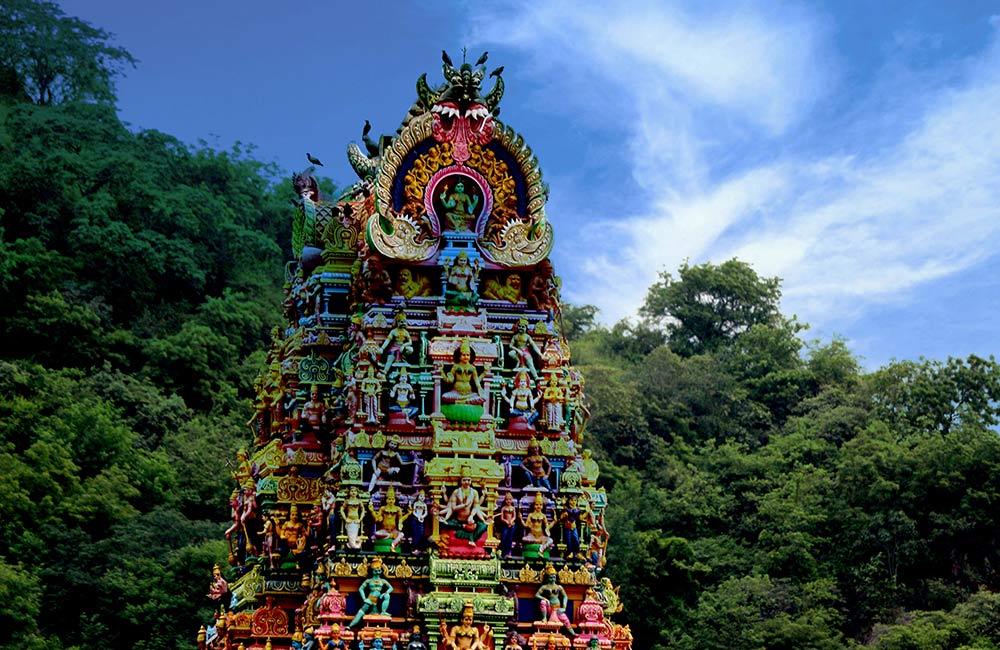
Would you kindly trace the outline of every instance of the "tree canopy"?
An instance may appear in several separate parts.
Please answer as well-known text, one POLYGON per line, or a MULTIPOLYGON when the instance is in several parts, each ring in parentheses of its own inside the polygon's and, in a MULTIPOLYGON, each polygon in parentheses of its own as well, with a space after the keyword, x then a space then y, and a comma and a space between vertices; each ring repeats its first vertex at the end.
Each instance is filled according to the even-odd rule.
POLYGON ((114 102, 114 79, 127 65, 135 66, 136 60, 124 49, 112 44, 109 33, 75 17, 66 16, 56 3, 33 0, 6 0, 0 7, 0 85, 4 95, 25 97, 36 104, 45 105, 74 101, 91 101, 109 103, 114 102))

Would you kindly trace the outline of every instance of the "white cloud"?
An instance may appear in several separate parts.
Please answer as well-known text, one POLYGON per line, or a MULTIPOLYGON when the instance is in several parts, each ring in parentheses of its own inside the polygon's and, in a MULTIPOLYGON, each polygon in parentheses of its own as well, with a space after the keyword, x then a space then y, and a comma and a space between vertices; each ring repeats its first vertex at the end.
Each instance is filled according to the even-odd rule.
MULTIPOLYGON (((949 63, 956 69, 935 87, 905 88, 912 78, 881 84, 910 92, 895 99, 911 119, 859 146, 833 140, 823 149, 798 147, 795 136, 836 75, 822 23, 808 16, 773 16, 748 4, 732 15, 698 15, 678 5, 634 3, 612 9, 557 3, 538 3, 478 21, 480 39, 528 49, 547 43, 544 60, 571 81, 557 90, 569 94, 589 74, 591 86, 614 84, 618 109, 627 105, 634 114, 604 126, 625 129, 633 175, 646 198, 604 226, 619 250, 581 260, 575 271, 590 279, 569 297, 597 304, 610 321, 634 312, 659 270, 674 270, 683 260, 720 262, 735 255, 753 264, 761 274, 783 276, 786 310, 816 324, 862 310, 868 301, 895 299, 928 281, 954 274, 993 255, 1000 227, 1000 49, 996 44, 974 61, 949 63), (765 152, 752 161, 733 159, 733 152, 765 152)), ((568 102, 601 125, 608 108, 587 98, 568 102)), ((870 120, 884 131, 884 115, 868 110, 862 96, 853 107, 852 120, 870 120)), ((594 190, 553 186, 553 192, 594 190)), ((594 197, 594 205, 607 206, 607 197, 594 197)), ((887 65, 885 76, 900 68, 887 65)))

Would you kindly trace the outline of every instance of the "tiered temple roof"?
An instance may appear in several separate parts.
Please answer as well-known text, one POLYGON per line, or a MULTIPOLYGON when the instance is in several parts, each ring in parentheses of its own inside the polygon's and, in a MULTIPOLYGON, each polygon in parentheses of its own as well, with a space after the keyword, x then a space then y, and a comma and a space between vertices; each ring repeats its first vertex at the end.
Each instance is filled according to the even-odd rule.
POLYGON ((605 526, 606 493, 596 485, 598 468, 583 446, 588 413, 583 377, 572 367, 560 317, 559 280, 548 257, 554 234, 543 212, 547 193, 536 158, 521 136, 495 118, 503 91, 502 67, 486 76, 485 59, 455 67, 445 54, 444 83, 434 89, 422 75, 417 84, 418 98, 395 135, 372 139, 366 124, 362 146, 351 143, 347 154, 361 180, 337 201, 324 198, 309 171, 297 175, 293 246, 297 259, 286 266, 285 328, 277 330, 258 384, 251 443, 238 457, 229 532, 230 568, 217 568, 210 593, 220 612, 198 639, 202 648, 254 648, 431 647, 477 650, 500 648, 632 648, 629 630, 608 620, 619 607, 615 589, 601 574, 609 532, 605 526))

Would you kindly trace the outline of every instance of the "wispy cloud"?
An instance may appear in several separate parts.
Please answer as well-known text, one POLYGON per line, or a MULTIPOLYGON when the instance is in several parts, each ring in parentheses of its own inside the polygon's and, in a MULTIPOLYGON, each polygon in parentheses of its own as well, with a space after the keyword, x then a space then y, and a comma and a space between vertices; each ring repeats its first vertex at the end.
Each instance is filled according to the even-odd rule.
MULTIPOLYGON (((885 120, 885 101, 874 101, 839 80, 843 63, 832 53, 830 28, 821 17, 804 14, 769 15, 767 8, 745 3, 734 13, 708 13, 680 4, 629 3, 612 7, 556 2, 527 4, 514 11, 479 16, 474 25, 479 39, 526 50, 565 81, 537 90, 543 99, 555 92, 590 129, 617 129, 628 144, 630 172, 644 196, 620 207, 614 219, 569 235, 582 238, 601 232, 617 249, 581 259, 576 269, 561 269, 586 278, 571 299, 596 303, 611 320, 633 313, 659 270, 674 270, 682 260, 719 262, 735 255, 753 264, 761 274, 783 276, 787 310, 815 323, 864 309, 866 303, 902 295, 925 282, 953 274, 991 256, 1000 227, 1000 83, 1000 45, 995 44, 974 59, 948 63, 953 69, 929 86, 911 86, 924 80, 897 61, 887 61, 876 86, 898 90, 890 102, 906 120, 885 120), (850 119, 824 113, 828 138, 819 145, 807 137, 820 107, 836 98, 850 119), (864 132, 866 123, 879 137, 863 141, 837 135, 864 132), (614 103, 594 94, 594 87, 614 88, 614 103)), ((907 34, 886 45, 885 57, 935 43, 933 35, 907 34)), ((553 192, 600 192, 596 185, 554 186, 553 192)), ((607 207, 609 197, 594 195, 591 205, 607 207)), ((596 210, 580 216, 591 223, 604 216, 596 210)), ((603 248, 592 240, 588 250, 603 248)))

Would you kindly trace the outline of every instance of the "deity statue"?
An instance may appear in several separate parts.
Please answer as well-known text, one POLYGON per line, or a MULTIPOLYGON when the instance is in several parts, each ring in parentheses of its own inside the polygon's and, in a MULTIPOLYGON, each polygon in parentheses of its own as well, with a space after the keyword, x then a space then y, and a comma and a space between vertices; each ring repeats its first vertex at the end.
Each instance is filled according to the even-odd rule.
POLYGON ((521 370, 513 380, 513 388, 509 396, 506 391, 506 385, 503 386, 503 398, 510 407, 511 429, 520 428, 534 430, 532 425, 538 417, 538 413, 535 407, 542 396, 536 396, 532 393, 530 380, 526 371, 521 370))
POLYGON ((330 637, 327 642, 325 650, 347 650, 347 644, 341 637, 341 628, 339 624, 333 624, 330 628, 330 637))
POLYGON ((540 492, 534 499, 532 510, 527 517, 521 517, 519 511, 519 517, 521 524, 525 530, 522 540, 524 544, 538 544, 537 554, 541 556, 555 544, 550 535, 550 523, 544 511, 545 501, 540 492))
POLYGON ((267 559, 270 567, 274 569, 274 558, 279 546, 279 538, 277 525, 273 517, 267 517, 264 522, 261 538, 261 549, 263 554, 267 559))
POLYGON ((405 267, 399 270, 397 280, 395 287, 395 295, 400 295, 407 299, 418 297, 431 296, 431 290, 430 281, 423 275, 410 269, 405 267))
POLYGON ((509 630, 506 635, 505 640, 505 644, 503 650, 522 650, 522 641, 517 629, 513 630, 509 630))
POLYGON ((387 336, 380 349, 381 354, 388 352, 382 372, 387 376, 394 363, 405 363, 407 356, 413 353, 413 347, 410 334, 407 328, 407 319, 406 312, 401 309, 395 316, 393 322, 393 328, 388 332, 387 336))
POLYGON ((370 614, 388 616, 388 611, 391 593, 393 589, 389 581, 383 577, 384 567, 381 558, 377 557, 371 562, 371 576, 364 581, 359 588, 359 594, 362 600, 362 605, 348 627, 353 629, 362 622, 364 616, 370 614))
POLYGON ((544 415, 543 419, 545 427, 550 430, 558 430, 563 424, 563 407, 566 397, 565 389, 560 384, 557 373, 553 372, 548 374, 548 381, 544 388, 542 396, 543 402, 543 411, 544 415))
POLYGON ((478 280, 480 265, 478 258, 474 266, 470 265, 467 253, 463 250, 450 262, 446 262, 446 277, 445 306, 450 309, 474 309, 480 297, 475 289, 475 285, 478 280))
POLYGON ((398 435, 393 435, 387 440, 384 448, 375 453, 371 460, 373 472, 368 488, 369 493, 373 492, 377 482, 381 480, 394 480, 401 470, 403 461, 399 451, 401 439, 398 435))
POLYGON ((391 539, 390 548, 391 552, 396 552, 399 545, 405 537, 401 527, 409 515, 397 503, 395 487, 390 486, 386 492, 385 503, 376 511, 370 503, 369 510, 377 525, 374 535, 378 539, 391 539))
POLYGON ((513 547, 516 529, 518 514, 517 508, 514 503, 513 498, 509 492, 504 495, 502 504, 499 510, 493 517, 499 520, 502 526, 499 548, 503 557, 508 558, 512 556, 513 547))
POLYGON ((327 548, 331 549, 335 549, 336 545, 336 492, 332 485, 328 485, 325 489, 320 502, 321 509, 326 519, 327 533, 327 548))
POLYGON ((451 384, 452 389, 442 395, 442 399, 445 403, 474 404, 480 405, 486 403, 479 377, 478 371, 471 361, 472 351, 469 339, 463 339, 458 350, 459 360, 447 371, 442 371, 442 376, 445 381, 451 384))
POLYGON ((565 559, 581 559, 580 546, 580 531, 579 529, 582 512, 577 503, 577 498, 574 496, 570 496, 560 515, 559 520, 563 529, 563 540, 566 546, 567 555, 565 559))
POLYGON ((575 636, 576 634, 566 613, 568 598, 564 588, 556 582, 556 571, 550 564, 544 571, 544 582, 535 594, 539 602, 542 616, 544 621, 560 622, 564 625, 571 637, 575 636))
POLYGON ((446 505, 441 511, 437 513, 437 517, 445 528, 453 530, 453 535, 457 538, 466 540, 469 546, 476 546, 476 542, 482 537, 488 527, 486 516, 481 507, 483 498, 472 485, 472 479, 467 467, 463 467, 460 485, 452 492, 446 505))
POLYGON ((482 297, 491 300, 503 300, 512 303, 518 303, 522 298, 522 283, 521 276, 517 273, 510 273, 505 278, 502 285, 496 278, 492 277, 485 281, 482 297))
POLYGON ((536 311, 545 311, 550 312, 557 308, 559 300, 559 280, 555 275, 552 263, 548 258, 540 262, 536 268, 536 273, 529 283, 527 295, 527 300, 529 308, 536 311))
POLYGON ((473 623, 474 609, 472 601, 466 601, 463 607, 461 617, 461 623, 452 627, 450 632, 442 619, 440 626, 442 639, 445 647, 454 650, 492 650, 491 631, 489 626, 483 639, 478 629, 473 623))
POLYGON ((410 635, 405 650, 429 650, 427 645, 423 640, 419 627, 415 626, 410 635))
POLYGON ((361 399, 361 415, 365 416, 365 424, 377 424, 379 419, 382 415, 379 406, 382 383, 385 378, 381 373, 377 373, 374 365, 367 364, 358 370, 358 382, 361 399))
POLYGON ((551 472, 551 464, 547 457, 542 454, 541 447, 538 441, 533 439, 528 445, 526 457, 522 460, 521 467, 527 479, 529 486, 533 487, 542 488, 548 491, 552 489, 549 481, 549 477, 551 472))
POLYGON ((316 502, 310 512, 307 522, 307 545, 310 549, 314 549, 318 550, 322 545, 322 537, 323 527, 326 519, 321 500, 316 502))
POLYGON ((210 599, 217 601, 221 600, 224 595, 229 592, 228 584, 222 575, 221 569, 219 565, 215 564, 213 568, 213 576, 208 595, 210 599))
POLYGON ((408 372, 406 368, 402 367, 399 372, 396 384, 390 389, 389 396, 393 403, 389 408, 391 418, 393 413, 402 414, 404 419, 407 424, 413 424, 413 416, 418 412, 419 408, 410 404, 416 399, 416 393, 410 381, 408 372))
POLYGON ((363 541, 362 532, 362 526, 365 510, 365 502, 358 495, 358 490, 356 486, 349 486, 346 499, 341 504, 340 515, 344 525, 345 533, 347 537, 347 546, 352 549, 360 549, 363 541))
POLYGON ((328 422, 327 411, 327 406, 324 400, 320 397, 319 388, 315 384, 310 387, 309 400, 297 411, 297 420, 298 424, 297 429, 300 433, 310 433, 314 434, 319 433, 325 428, 328 422))
POLYGON ((429 513, 429 506, 426 500, 426 494, 424 490, 420 490, 417 494, 415 499, 410 506, 410 514, 412 541, 414 552, 421 552, 425 535, 426 527, 426 519, 429 513))
POLYGON ((528 332, 528 320, 522 317, 515 326, 514 333, 511 338, 508 356, 514 360, 515 364, 514 369, 527 369, 533 377, 537 379, 538 375, 533 361, 532 352, 541 357, 541 352, 533 339, 528 332))
POLYGON ((373 254, 362 263, 360 278, 363 287, 362 296, 363 302, 383 304, 389 300, 393 292, 390 274, 385 269, 380 258, 373 254))
POLYGON ((288 550, 295 554, 302 553, 305 549, 307 527, 299 518, 298 509, 297 505, 292 504, 289 509, 289 514, 288 518, 282 525, 280 531, 280 536, 288 550))
POLYGON ((439 197, 446 210, 445 217, 450 230, 461 231, 468 230, 471 222, 475 217, 475 212, 480 198, 478 195, 470 196, 465 192, 465 183, 460 180, 455 183, 450 195, 446 186, 439 197))

